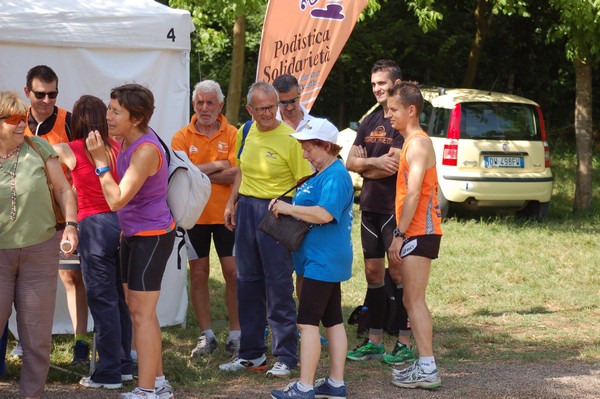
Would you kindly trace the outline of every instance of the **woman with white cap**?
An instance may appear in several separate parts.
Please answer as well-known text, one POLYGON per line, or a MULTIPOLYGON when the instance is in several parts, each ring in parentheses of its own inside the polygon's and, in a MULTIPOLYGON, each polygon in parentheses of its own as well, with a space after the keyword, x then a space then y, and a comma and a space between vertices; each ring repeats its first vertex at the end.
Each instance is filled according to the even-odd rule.
POLYGON ((274 399, 289 398, 345 397, 344 370, 347 347, 347 338, 343 323, 341 304, 341 282, 351 278, 352 260, 352 248, 351 235, 353 215, 353 187, 351 179, 343 163, 337 156, 342 148, 336 144, 339 131, 325 119, 315 118, 309 122, 312 126, 290 135, 300 141, 304 152, 303 157, 309 161, 317 172, 297 189, 292 204, 276 200, 271 201, 270 208, 276 215, 289 215, 313 225, 297 251, 292 254, 297 273, 304 275, 303 287, 300 295, 297 321, 302 341, 300 356, 301 368, 299 381, 291 383, 283 390, 274 390, 271 394, 274 399), (329 377, 314 381, 321 350, 319 327, 321 321, 326 329, 329 342, 328 347, 331 365, 329 377))

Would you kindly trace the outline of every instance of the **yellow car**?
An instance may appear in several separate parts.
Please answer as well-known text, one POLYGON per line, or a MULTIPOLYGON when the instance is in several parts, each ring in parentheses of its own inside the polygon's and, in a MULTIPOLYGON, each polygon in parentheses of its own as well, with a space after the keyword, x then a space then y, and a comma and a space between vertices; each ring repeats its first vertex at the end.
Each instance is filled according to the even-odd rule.
POLYGON ((550 161, 549 147, 547 143, 543 116, 539 105, 533 101, 514 95, 469 89, 421 88, 425 102, 420 121, 423 128, 432 139, 436 153, 439 188, 438 195, 443 217, 447 214, 450 204, 461 204, 470 208, 489 207, 514 208, 524 215, 542 221, 548 216, 553 183, 550 161))

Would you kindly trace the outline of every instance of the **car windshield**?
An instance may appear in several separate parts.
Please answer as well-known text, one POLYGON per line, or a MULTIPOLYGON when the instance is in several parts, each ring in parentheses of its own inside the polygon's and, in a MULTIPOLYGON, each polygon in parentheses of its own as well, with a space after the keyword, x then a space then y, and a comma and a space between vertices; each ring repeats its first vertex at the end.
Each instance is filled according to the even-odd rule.
POLYGON ((478 102, 480 103, 461 103, 461 110, 460 137, 474 139, 494 139, 517 140, 541 140, 538 116, 535 107, 526 104, 508 103, 478 102))

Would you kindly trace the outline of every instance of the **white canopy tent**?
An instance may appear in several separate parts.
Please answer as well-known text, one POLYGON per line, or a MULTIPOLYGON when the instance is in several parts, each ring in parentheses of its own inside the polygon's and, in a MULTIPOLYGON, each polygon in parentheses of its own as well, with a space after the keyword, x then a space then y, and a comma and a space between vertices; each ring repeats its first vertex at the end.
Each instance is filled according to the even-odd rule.
MULTIPOLYGON (((2 0, 0 10, 0 90, 16 90, 23 94, 26 73, 33 66, 43 64, 50 66, 59 76, 58 106, 70 110, 77 99, 84 94, 94 95, 108 102, 111 88, 127 83, 138 83, 148 87, 155 95, 155 112, 150 124, 168 144, 174 133, 189 122, 189 67, 190 35, 194 29, 189 12, 169 8, 151 0, 105 0, 97 2, 85 2, 77 0, 2 0)), ((184 324, 187 307, 187 274, 185 249, 180 252, 183 258, 182 270, 177 269, 177 241, 166 271, 158 311, 161 325, 184 324)), ((57 298, 54 333, 70 331, 70 322, 64 299, 64 291, 61 286, 57 298)))

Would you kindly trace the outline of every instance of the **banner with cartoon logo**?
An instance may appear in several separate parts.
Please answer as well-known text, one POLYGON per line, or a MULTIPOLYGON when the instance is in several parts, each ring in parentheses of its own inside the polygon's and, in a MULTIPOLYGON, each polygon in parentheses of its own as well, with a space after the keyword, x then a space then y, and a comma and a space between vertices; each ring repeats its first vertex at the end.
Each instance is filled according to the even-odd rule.
POLYGON ((367 0, 270 0, 268 6, 263 27, 256 80, 272 83, 279 75, 288 74, 295 76, 302 87, 301 103, 306 109, 310 110, 326 79, 349 37, 360 14, 367 4, 367 0))

